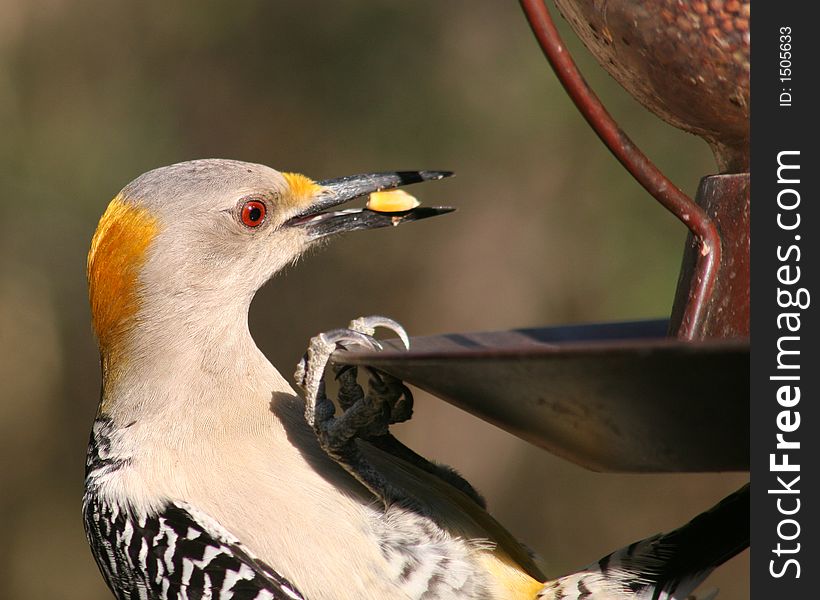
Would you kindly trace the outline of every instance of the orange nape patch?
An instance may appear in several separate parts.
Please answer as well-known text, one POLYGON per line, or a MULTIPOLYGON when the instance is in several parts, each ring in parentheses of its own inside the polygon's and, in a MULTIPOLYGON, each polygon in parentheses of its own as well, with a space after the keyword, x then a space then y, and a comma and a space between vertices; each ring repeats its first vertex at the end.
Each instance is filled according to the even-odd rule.
POLYGON ((87 273, 93 325, 103 354, 109 354, 116 347, 138 307, 137 276, 145 260, 147 247, 158 231, 157 221, 147 210, 124 202, 117 196, 111 202, 101 218, 93 238, 88 256, 87 273))
POLYGON ((290 201, 297 207, 301 207, 310 204, 323 188, 310 178, 304 175, 297 173, 284 172, 282 174, 287 182, 290 189, 290 201))

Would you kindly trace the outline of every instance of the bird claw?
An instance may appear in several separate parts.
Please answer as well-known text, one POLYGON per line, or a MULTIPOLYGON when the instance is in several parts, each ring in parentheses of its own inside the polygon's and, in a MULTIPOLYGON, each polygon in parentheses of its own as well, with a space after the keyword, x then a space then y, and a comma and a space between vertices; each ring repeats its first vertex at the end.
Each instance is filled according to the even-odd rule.
POLYGON ((339 400, 343 413, 337 420, 333 402, 326 397, 323 382, 325 370, 332 354, 338 349, 348 349, 359 346, 369 350, 382 350, 382 346, 373 336, 377 327, 386 328, 398 335, 404 345, 409 348, 409 339, 404 328, 394 320, 381 316, 369 316, 352 320, 347 329, 337 329, 314 336, 310 341, 307 351, 297 366, 295 374, 296 384, 305 395, 305 417, 309 425, 316 430, 323 429, 326 434, 330 427, 330 421, 335 420, 336 432, 341 431, 345 415, 355 404, 356 408, 347 420, 347 432, 335 439, 347 439, 356 435, 369 436, 379 432, 387 432, 387 425, 408 420, 412 414, 413 398, 409 389, 399 380, 392 376, 370 369, 369 396, 365 394, 356 381, 357 368, 344 365, 334 367, 336 378, 341 382, 339 400))
POLYGON ((314 426, 320 386, 323 378, 325 369, 333 352, 340 348, 348 349, 355 346, 359 346, 369 350, 382 350, 382 345, 370 335, 351 329, 336 329, 312 337, 307 351, 298 364, 294 375, 296 384, 305 395, 305 418, 310 425, 314 426))
POLYGON ((400 338, 406 349, 409 349, 410 343, 406 330, 397 322, 387 317, 376 315, 363 317, 352 320, 348 326, 350 330, 359 332, 369 336, 373 336, 377 327, 381 327, 391 330, 400 338))

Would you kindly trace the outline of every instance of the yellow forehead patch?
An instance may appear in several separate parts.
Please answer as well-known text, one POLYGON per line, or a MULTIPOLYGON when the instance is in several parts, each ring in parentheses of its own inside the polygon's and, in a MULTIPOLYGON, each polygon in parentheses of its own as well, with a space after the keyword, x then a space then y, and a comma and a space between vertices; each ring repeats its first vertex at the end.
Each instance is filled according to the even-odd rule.
POLYGON ((286 172, 282 174, 289 186, 292 200, 297 206, 301 206, 311 203, 313 199, 323 188, 318 184, 307 176, 297 173, 286 172))
POLYGON ((158 231, 157 221, 147 210, 124 202, 117 196, 111 202, 102 217, 92 240, 87 263, 87 273, 93 325, 102 351, 106 354, 116 348, 117 344, 138 307, 138 299, 136 286, 138 273, 144 262, 147 247, 158 231))

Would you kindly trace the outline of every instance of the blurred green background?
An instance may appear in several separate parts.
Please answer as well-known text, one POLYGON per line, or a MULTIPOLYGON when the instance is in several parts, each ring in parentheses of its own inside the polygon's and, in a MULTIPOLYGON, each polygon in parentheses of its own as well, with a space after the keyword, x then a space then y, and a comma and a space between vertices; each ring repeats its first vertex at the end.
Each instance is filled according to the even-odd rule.
MULTIPOLYGON (((514 0, 285 2, 257 0, 215 1, 0 0, 0 462, 0 510, 5 538, 0 547, 0 599, 109 598, 86 545, 80 515, 85 448, 99 393, 98 358, 89 322, 84 271, 86 250, 100 214, 122 185, 150 168, 192 158, 225 157, 257 162, 322 178, 375 170, 434 168, 457 171, 455 179, 414 189, 423 202, 458 205, 457 214, 403 228, 348 236, 266 285, 252 306, 251 327, 261 348, 288 376, 311 335, 372 312, 394 316, 414 335, 668 315, 686 231, 618 166, 577 114, 545 62, 514 0)), ((560 573, 646 535, 677 526, 745 482, 746 474, 635 476, 594 474, 562 461, 420 392, 414 420, 397 431, 417 451, 457 467, 487 495, 493 513, 560 573)), ((565 36, 588 79, 635 141, 684 189, 693 194, 699 177, 716 169, 706 144, 657 120, 617 87, 564 27, 565 36)), ((747 552, 711 578, 727 600, 749 597, 747 552)))

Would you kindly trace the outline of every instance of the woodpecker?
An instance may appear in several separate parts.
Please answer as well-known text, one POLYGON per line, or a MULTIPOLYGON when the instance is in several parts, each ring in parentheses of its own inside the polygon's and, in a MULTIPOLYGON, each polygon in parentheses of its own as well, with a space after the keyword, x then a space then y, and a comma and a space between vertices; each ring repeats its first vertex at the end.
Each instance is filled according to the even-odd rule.
POLYGON ((748 545, 748 486, 680 529, 630 545, 572 574, 550 579, 543 574, 529 551, 488 514, 481 496, 452 469, 426 461, 389 435, 389 424, 409 418, 413 398, 402 382, 372 370, 366 391, 357 383, 355 370, 332 366, 339 381, 338 411, 325 392, 323 374, 334 349, 357 344, 378 348, 373 329, 386 326, 406 341, 406 333, 392 320, 373 316, 315 337, 295 374, 301 397, 258 349, 248 329, 248 309, 255 292, 276 273, 299 258, 306 249, 343 232, 402 224, 450 212, 449 208, 420 206, 392 213, 363 209, 335 210, 338 205, 373 192, 448 176, 438 171, 375 173, 316 182, 305 176, 238 161, 211 159, 191 161, 153 170, 132 181, 111 201, 94 234, 87 264, 92 319, 101 354, 102 392, 87 455, 83 516, 88 541, 105 581, 117 599, 311 600, 590 599, 594 600, 683 599, 718 565, 748 545))

